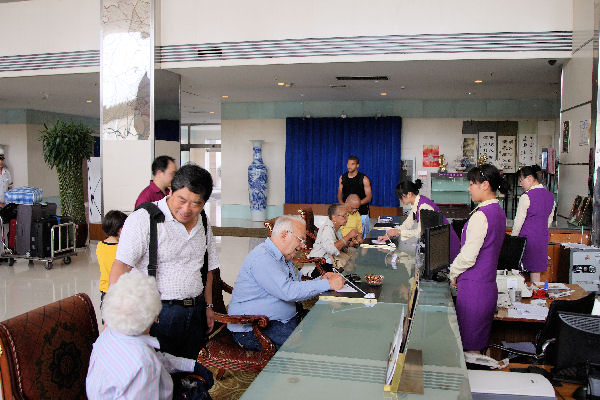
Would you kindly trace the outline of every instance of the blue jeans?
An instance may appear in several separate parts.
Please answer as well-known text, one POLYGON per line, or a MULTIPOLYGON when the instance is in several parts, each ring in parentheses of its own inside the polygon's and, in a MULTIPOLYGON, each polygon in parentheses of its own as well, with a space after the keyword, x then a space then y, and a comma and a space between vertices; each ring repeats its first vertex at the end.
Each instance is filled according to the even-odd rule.
POLYGON ((207 339, 206 332, 207 328, 205 304, 203 302, 195 306, 187 307, 179 305, 163 303, 161 311, 158 318, 158 323, 153 324, 150 331, 150 335, 156 337, 160 344, 160 351, 172 354, 176 356, 188 358, 196 360, 201 349, 204 345, 207 339))
POLYGON ((368 214, 366 215, 361 215, 361 219, 363 230, 363 239, 366 238, 366 237, 370 230, 370 218, 368 214))
MULTIPOLYGON (((277 349, 279 349, 291 334, 297 326, 298 322, 297 322, 296 316, 286 323, 274 320, 269 321, 269 326, 262 332, 271 339, 277 349)), ((248 332, 232 332, 234 340, 243 348, 249 350, 254 350, 258 351, 262 350, 262 346, 252 330, 248 332)))

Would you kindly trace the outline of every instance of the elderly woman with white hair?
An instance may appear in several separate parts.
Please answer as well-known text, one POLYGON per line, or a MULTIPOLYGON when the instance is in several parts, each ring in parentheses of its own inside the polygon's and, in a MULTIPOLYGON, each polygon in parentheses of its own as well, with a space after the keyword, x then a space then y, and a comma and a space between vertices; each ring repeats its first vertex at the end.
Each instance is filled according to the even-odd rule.
MULTIPOLYGON (((182 372, 190 372, 199 375, 206 383, 206 390, 213 384, 212 373, 194 360, 178 357, 165 353, 158 352, 159 344, 157 339, 148 335, 150 327, 157 317, 162 306, 155 278, 145 275, 135 269, 123 275, 115 284, 110 286, 103 303, 102 314, 106 327, 94 344, 90 360, 86 384, 87 395, 89 399, 171 399, 173 395, 173 380, 169 373, 182 372)), ((206 391, 206 399, 210 397, 206 391)))

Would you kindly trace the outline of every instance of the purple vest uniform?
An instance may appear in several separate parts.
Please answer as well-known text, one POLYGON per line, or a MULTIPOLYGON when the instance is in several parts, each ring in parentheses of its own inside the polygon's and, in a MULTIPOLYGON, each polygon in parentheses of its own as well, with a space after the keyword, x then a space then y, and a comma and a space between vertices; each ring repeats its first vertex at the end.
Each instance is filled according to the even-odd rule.
MULTIPOLYGON (((450 262, 452 263, 460 251, 461 245, 458 236, 454 230, 451 225, 450 230, 450 262)), ((419 200, 417 207, 416 219, 417 223, 419 222, 420 212, 420 208, 422 204, 427 204, 432 207, 435 212, 441 212, 438 206, 430 199, 425 196, 420 195, 419 200)), ((445 216, 443 216, 443 224, 450 224, 445 216)))
POLYGON ((522 261, 524 268, 531 272, 546 272, 548 261, 548 249, 549 237, 548 220, 554 205, 554 195, 544 188, 535 188, 526 192, 530 199, 530 203, 525 220, 518 236, 527 238, 527 241, 522 261))
MULTIPOLYGON (((496 273, 498 260, 506 229, 506 217, 504 211, 497 202, 481 207, 476 210, 483 212, 487 219, 488 226, 487 233, 474 265, 457 277, 457 293, 456 310, 462 342, 463 350, 483 350, 488 344, 498 296, 496 281, 496 273)), ((466 242, 466 232, 470 219, 463 229, 461 237, 461 246, 466 242)))

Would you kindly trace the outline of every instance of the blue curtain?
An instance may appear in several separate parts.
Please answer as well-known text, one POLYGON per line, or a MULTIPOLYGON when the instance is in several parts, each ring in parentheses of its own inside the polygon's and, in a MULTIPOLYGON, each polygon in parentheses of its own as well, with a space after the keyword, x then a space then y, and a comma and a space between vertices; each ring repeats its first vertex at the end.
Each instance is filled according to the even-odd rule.
POLYGON ((371 205, 377 206, 398 207, 398 201, 395 196, 394 190, 400 179, 401 167, 401 117, 372 117, 364 118, 286 118, 285 203, 290 204, 326 204, 337 202, 338 178, 346 171, 347 157, 354 154, 359 157, 360 163, 359 170, 367 175, 371 182, 373 197, 371 205))

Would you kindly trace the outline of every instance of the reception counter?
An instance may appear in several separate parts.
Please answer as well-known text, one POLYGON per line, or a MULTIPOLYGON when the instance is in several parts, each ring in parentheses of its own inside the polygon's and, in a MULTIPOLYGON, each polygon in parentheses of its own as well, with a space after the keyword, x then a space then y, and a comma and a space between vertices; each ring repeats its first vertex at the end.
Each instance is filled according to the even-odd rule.
POLYGON ((415 242, 404 242, 394 251, 372 248, 360 248, 344 270, 362 276, 366 274, 380 274, 385 276, 377 304, 371 305, 318 301, 294 332, 244 394, 242 399, 374 399, 407 398, 470 399, 471 395, 454 306, 447 283, 420 282, 420 292, 408 348, 422 351, 423 375, 423 394, 397 393, 383 392, 390 347, 396 327, 407 304, 415 268, 415 242))

